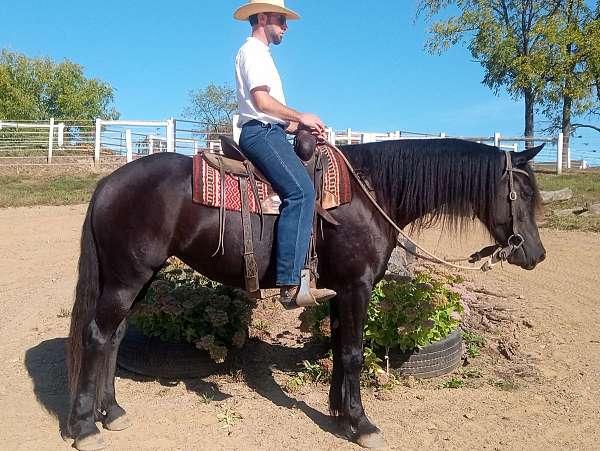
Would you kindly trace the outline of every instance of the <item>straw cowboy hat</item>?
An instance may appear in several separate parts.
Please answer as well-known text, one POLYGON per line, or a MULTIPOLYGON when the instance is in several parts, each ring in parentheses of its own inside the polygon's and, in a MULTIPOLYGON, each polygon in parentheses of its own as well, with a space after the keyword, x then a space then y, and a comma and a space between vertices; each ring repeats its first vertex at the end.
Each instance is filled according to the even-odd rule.
POLYGON ((288 20, 295 20, 300 19, 300 16, 295 12, 285 7, 284 0, 250 0, 248 3, 238 8, 234 14, 234 18, 238 20, 247 20, 251 16, 258 13, 264 13, 271 12, 284 14, 288 20))

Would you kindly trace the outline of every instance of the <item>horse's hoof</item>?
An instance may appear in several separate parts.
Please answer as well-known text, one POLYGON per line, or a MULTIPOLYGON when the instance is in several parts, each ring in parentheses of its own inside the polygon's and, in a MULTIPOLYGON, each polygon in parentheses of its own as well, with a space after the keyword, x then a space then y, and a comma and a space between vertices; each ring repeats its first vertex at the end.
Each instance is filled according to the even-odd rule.
POLYGON ((105 441, 100 433, 96 433, 80 438, 75 439, 74 446, 77 450, 82 451, 95 451, 103 449, 107 446, 105 441))
POLYGON ((121 431, 130 427, 132 423, 127 414, 124 414, 109 422, 103 423, 104 428, 111 431, 121 431))
POLYGON ((360 435, 355 440, 357 444, 364 448, 371 448, 369 449, 377 448, 381 448, 386 446, 385 440, 381 431, 376 431, 378 432, 373 432, 360 435))

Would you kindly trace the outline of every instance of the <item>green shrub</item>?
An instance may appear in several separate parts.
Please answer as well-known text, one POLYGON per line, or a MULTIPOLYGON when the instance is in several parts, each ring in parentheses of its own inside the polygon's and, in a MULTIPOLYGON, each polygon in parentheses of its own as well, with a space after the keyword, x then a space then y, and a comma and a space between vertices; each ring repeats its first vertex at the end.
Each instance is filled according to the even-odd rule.
POLYGON ((460 303, 461 297, 459 293, 455 291, 444 281, 437 280, 428 274, 422 273, 409 283, 400 283, 393 281, 381 281, 374 289, 368 308, 367 322, 365 328, 365 339, 368 345, 376 348, 391 349, 397 349, 404 351, 423 348, 429 344, 441 340, 454 330, 459 325, 463 308, 460 303))
MULTIPOLYGON (((383 280, 375 286, 368 306, 367 319, 364 331, 364 338, 367 346, 376 349, 397 349, 404 351, 422 348, 445 337, 459 325, 464 310, 460 295, 465 292, 464 288, 455 286, 459 281, 451 278, 437 279, 425 273, 421 273, 413 280, 407 283, 388 280, 383 280)), ((311 308, 306 308, 301 315, 301 329, 320 338, 329 337, 329 308, 327 304, 311 308)))
MULTIPOLYGON (((444 338, 459 326, 461 319, 461 315, 468 311, 467 302, 474 297, 462 284, 460 279, 450 276, 430 275, 422 272, 413 280, 407 283, 397 281, 383 280, 376 285, 369 301, 367 319, 364 330, 365 345, 364 350, 365 361, 361 379, 364 384, 374 386, 389 387, 397 383, 397 378, 389 371, 387 355, 390 350, 408 351, 421 348, 444 338)), ((310 332, 315 338, 326 339, 330 336, 329 305, 325 304, 305 309, 300 315, 302 332, 310 332)))
POLYGON ((194 271, 176 262, 170 264, 160 272, 150 286, 144 299, 136 309, 130 320, 144 335, 160 337, 164 341, 186 341, 208 352, 211 358, 217 362, 223 362, 227 355, 228 349, 234 347, 241 348, 246 341, 248 327, 254 302, 244 291, 225 286, 209 280, 194 271))

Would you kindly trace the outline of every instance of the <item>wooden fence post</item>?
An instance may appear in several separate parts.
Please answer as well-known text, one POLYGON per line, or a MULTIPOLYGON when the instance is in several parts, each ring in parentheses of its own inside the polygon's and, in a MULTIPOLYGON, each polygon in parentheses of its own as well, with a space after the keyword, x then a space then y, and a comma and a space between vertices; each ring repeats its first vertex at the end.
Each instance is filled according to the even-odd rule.
POLYGON ((126 158, 128 163, 132 161, 132 138, 131 129, 126 129, 126 158))
POLYGON ((562 163, 563 141, 564 136, 562 132, 558 134, 557 147, 557 173, 558 175, 562 174, 562 163))
POLYGON ((499 147, 500 145, 501 138, 501 134, 499 132, 495 132, 494 137, 494 146, 499 147))
POLYGON ((58 134, 57 139, 58 147, 61 148, 63 147, 64 143, 64 132, 65 124, 61 122, 61 123, 58 124, 58 134))
POLYGON ((101 137, 101 124, 102 120, 99 118, 97 118, 95 124, 95 131, 94 160, 94 164, 99 164, 100 160, 101 137))
POLYGON ((47 163, 51 163, 52 159, 53 151, 53 145, 54 125, 54 118, 50 118, 49 129, 48 148, 47 163))
POLYGON ((174 122, 173 118, 170 118, 167 122, 166 131, 167 137, 166 135, 167 143, 167 152, 174 152, 175 150, 175 137, 174 122))
POLYGON ((333 145, 335 146, 335 141, 336 137, 335 134, 335 130, 331 127, 327 129, 328 138, 328 142, 333 145))
POLYGON ((239 144, 239 141, 241 133, 241 128, 238 127, 239 115, 240 114, 236 114, 232 116, 232 122, 233 140, 237 143, 239 144))

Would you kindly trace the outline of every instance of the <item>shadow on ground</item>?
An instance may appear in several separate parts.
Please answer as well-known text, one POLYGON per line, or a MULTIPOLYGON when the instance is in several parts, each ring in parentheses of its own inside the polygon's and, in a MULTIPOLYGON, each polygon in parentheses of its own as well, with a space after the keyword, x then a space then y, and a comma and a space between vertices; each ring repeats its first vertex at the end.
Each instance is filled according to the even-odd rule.
MULTIPOLYGON (((275 380, 271 367, 274 363, 280 371, 289 372, 297 370, 299 363, 306 359, 312 360, 322 353, 322 346, 308 344, 299 349, 252 339, 227 370, 225 374, 241 370, 248 387, 277 406, 300 410, 324 431, 338 435, 339 429, 335 419, 288 395, 275 380)), ((34 393, 38 402, 52 415, 58 420, 60 432, 64 438, 68 435, 66 430, 69 408, 68 384, 66 364, 66 338, 55 338, 44 341, 27 351, 25 357, 25 365, 33 384, 34 393)), ((143 376, 118 368, 117 377, 138 381, 156 381, 165 386, 173 386, 183 380, 187 389, 201 396, 208 396, 217 401, 231 397, 220 390, 218 384, 200 379, 168 379, 143 376)))
POLYGON ((38 402, 52 415, 58 420, 61 436, 66 437, 66 424, 68 415, 69 403, 68 387, 66 363, 66 338, 54 338, 42 342, 26 351, 25 357, 25 365, 33 384, 34 393, 38 402))

